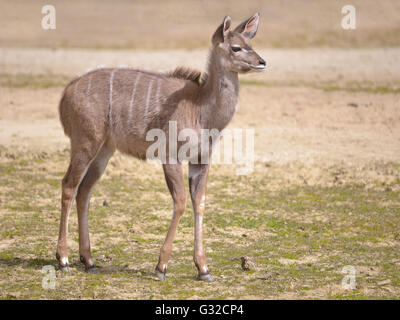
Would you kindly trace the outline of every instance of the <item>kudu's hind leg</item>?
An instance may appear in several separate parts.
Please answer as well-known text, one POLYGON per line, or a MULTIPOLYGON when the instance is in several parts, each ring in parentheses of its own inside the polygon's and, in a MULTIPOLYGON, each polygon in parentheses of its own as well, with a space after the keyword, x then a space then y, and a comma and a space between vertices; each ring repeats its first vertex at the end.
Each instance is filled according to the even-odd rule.
POLYGON ((88 169, 90 164, 95 157, 101 144, 94 145, 92 142, 88 148, 83 142, 78 145, 71 144, 71 160, 67 172, 62 181, 61 217, 56 257, 59 262, 60 269, 64 271, 69 271, 67 236, 68 230, 68 221, 73 201, 77 193, 78 188, 88 169))
POLYGON ((206 264, 206 260, 205 251, 203 245, 203 234, 202 227, 205 208, 205 198, 207 179, 208 178, 209 164, 189 164, 189 185, 194 214, 194 242, 195 240, 194 249, 194 262, 198 270, 198 280, 213 281, 206 264))
POLYGON ((163 166, 165 178, 170 192, 173 200, 173 215, 167 235, 163 245, 161 249, 158 263, 156 267, 156 271, 158 276, 161 281, 165 280, 165 276, 168 262, 171 255, 172 247, 176 232, 179 221, 183 214, 185 210, 186 204, 186 197, 184 181, 183 175, 182 168, 180 164, 171 165, 166 164, 163 166))
POLYGON ((90 243, 88 225, 88 215, 90 200, 93 188, 104 172, 109 160, 115 151, 115 147, 105 144, 104 144, 94 160, 92 161, 86 174, 79 187, 76 199, 78 215, 79 235, 79 250, 81 263, 84 263, 86 270, 91 273, 97 273, 97 271, 92 260, 91 255, 90 243))

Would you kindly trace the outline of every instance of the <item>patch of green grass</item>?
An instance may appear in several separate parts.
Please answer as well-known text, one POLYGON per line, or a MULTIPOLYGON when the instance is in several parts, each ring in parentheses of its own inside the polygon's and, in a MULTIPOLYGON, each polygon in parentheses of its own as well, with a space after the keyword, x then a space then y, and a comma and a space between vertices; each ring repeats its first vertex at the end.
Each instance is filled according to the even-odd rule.
MULTIPOLYGON (((209 267, 217 280, 212 285, 195 281, 196 271, 193 262, 193 215, 190 202, 181 221, 168 268, 167 281, 161 284, 154 276, 154 268, 172 216, 172 206, 162 172, 135 160, 129 165, 112 163, 94 190, 89 217, 92 253, 101 273, 96 276, 86 274, 79 260, 76 209, 71 211, 69 233, 71 274, 63 274, 57 270, 57 290, 46 290, 41 287, 43 265, 57 265, 54 256, 57 242, 60 204, 60 183, 68 162, 68 153, 57 153, 44 156, 16 153, 14 158, 0 157, 0 242, 3 248, 0 252, 0 265, 1 299, 67 299, 71 298, 104 299, 127 298, 156 299, 165 298, 180 299, 195 298, 214 299, 237 298, 274 298, 279 297, 306 298, 356 299, 395 298, 399 296, 400 270, 399 240, 396 236, 400 222, 399 180, 393 179, 384 184, 391 186, 392 191, 386 191, 381 182, 367 189, 357 181, 341 185, 327 186, 291 185, 272 191, 266 181, 272 182, 276 177, 266 168, 258 170, 246 178, 233 176, 215 167, 211 172, 207 196, 208 203, 204 220, 204 238, 209 267), (357 274, 357 289, 349 292, 341 288, 342 268, 347 265, 358 266, 372 266, 380 270, 373 276, 357 274), (256 266, 249 272, 241 270, 241 256, 248 256, 256 266), (375 282, 390 279, 389 290, 377 286, 375 282), (47 171, 35 170, 49 161, 52 165, 47 171), (103 207, 104 198, 110 204, 103 207), (42 161, 30 161, 32 157, 42 161), (164 214, 167 209, 171 214, 164 214)), ((399 164, 393 163, 377 169, 396 172, 399 164)), ((11 150, 1 150, 4 155, 11 150)))

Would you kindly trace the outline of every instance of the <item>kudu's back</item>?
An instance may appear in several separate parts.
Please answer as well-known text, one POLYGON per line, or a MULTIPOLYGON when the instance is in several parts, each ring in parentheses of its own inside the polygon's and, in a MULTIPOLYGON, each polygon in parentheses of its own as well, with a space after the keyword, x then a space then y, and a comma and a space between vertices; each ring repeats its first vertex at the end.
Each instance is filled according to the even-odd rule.
POLYGON ((66 135, 70 137, 72 146, 80 141, 82 135, 96 141, 111 141, 120 151, 145 159, 147 147, 153 142, 146 141, 146 133, 153 128, 162 129, 168 136, 168 121, 177 121, 178 129, 189 128, 194 128, 198 125, 199 107, 199 78, 193 74, 182 69, 168 74, 154 73, 124 68, 96 69, 75 79, 65 88, 59 107, 60 119, 66 135))

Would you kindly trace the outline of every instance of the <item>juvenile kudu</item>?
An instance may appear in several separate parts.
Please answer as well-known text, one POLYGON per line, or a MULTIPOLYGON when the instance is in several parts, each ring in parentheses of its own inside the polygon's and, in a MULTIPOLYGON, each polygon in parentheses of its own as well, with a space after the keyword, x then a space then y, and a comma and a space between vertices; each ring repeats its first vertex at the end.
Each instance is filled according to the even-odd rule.
MULTIPOLYGON (((61 219, 56 257, 62 270, 68 271, 68 252, 67 241, 68 219, 73 201, 76 197, 78 215, 80 260, 89 272, 97 273, 91 255, 88 226, 88 211, 91 194, 93 187, 103 173, 110 158, 116 149, 141 159, 146 159, 146 151, 151 143, 146 138, 146 133, 155 128, 163 130, 168 138, 169 121, 176 121, 178 131, 189 127, 199 133, 201 129, 216 129, 220 131, 226 127, 235 113, 239 90, 238 73, 265 70, 266 63, 251 47, 249 42, 256 34, 259 22, 259 14, 257 13, 231 31, 231 19, 228 15, 212 36, 212 47, 209 58, 207 72, 203 74, 198 71, 180 67, 169 73, 159 73, 136 70, 128 68, 105 68, 95 70, 75 79, 65 88, 59 107, 60 119, 66 135, 70 138, 71 146, 70 164, 62 182, 61 219)), ((189 162, 189 185, 194 214, 194 262, 198 270, 199 280, 212 281, 206 262, 205 250, 203 246, 202 225, 205 206, 205 194, 209 163, 189 162)), ((173 216, 165 241, 161 249, 156 270, 159 280, 165 280, 166 270, 178 224, 186 206, 186 197, 181 162, 173 163, 168 158, 163 167, 166 181, 173 200, 173 216)), ((177 141, 178 148, 183 142, 177 141)))

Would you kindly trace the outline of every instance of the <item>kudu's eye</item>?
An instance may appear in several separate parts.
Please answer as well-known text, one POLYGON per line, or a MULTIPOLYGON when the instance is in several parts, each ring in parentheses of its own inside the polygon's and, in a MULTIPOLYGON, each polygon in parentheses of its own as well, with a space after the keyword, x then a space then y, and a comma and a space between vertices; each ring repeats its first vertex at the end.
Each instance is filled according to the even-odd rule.
POLYGON ((231 48, 233 52, 237 52, 241 51, 241 47, 237 46, 231 46, 231 48))

